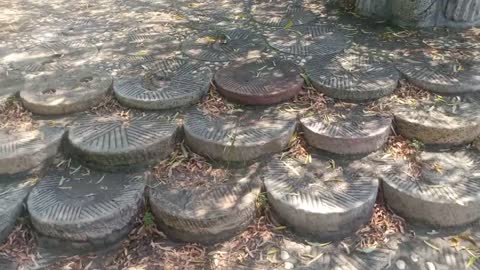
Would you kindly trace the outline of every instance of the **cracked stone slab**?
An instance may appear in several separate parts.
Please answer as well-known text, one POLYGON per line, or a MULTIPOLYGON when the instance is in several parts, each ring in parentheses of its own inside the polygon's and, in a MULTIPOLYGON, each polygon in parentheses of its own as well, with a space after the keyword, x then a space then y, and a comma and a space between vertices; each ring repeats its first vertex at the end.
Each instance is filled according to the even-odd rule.
POLYGON ((84 111, 95 106, 102 101, 112 85, 112 77, 108 74, 101 71, 90 69, 58 72, 47 72, 36 75, 27 76, 25 87, 20 93, 20 97, 24 106, 30 111, 36 114, 47 115, 61 115, 84 111))
POLYGON ((27 201, 27 205, 34 228, 43 235, 54 239, 99 245, 113 243, 125 237, 133 226, 134 221, 142 206, 145 184, 143 175, 129 174, 113 174, 96 172, 83 167, 64 167, 53 169, 40 179, 38 183, 33 189, 27 201))
POLYGON ((65 70, 82 65, 97 55, 98 50, 94 45, 87 42, 79 41, 69 41, 65 42, 48 42, 37 45, 30 48, 25 51, 11 54, 5 57, 4 61, 12 66, 14 69, 28 73, 32 73, 46 71, 65 70))
POLYGON ((217 71, 214 78, 217 89, 224 96, 232 100, 243 104, 254 105, 266 105, 279 103, 290 99, 299 93, 303 86, 303 79, 300 75, 301 71, 294 63, 287 61, 273 58, 273 59, 252 60, 233 63, 226 67, 217 71))
POLYGON ((214 176, 202 176, 196 177, 180 172, 174 171, 170 178, 173 183, 159 184, 149 190, 149 202, 157 222, 165 233, 171 238, 187 242, 196 242, 210 244, 228 239, 245 230, 250 224, 256 213, 256 200, 261 187, 258 175, 258 166, 252 166, 242 169, 220 169, 224 175, 218 177, 224 178, 220 182, 209 184, 203 184, 199 182, 215 182, 214 176), (186 178, 195 178, 198 182, 192 184, 195 186, 178 187, 178 182, 186 181, 186 178))
POLYGON ((87 115, 76 120, 70 128, 69 126, 67 140, 70 153, 86 163, 90 166, 103 169, 121 169, 128 166, 147 165, 159 160, 169 155, 173 150, 176 137, 179 129, 179 125, 173 114, 165 113, 145 113, 141 114, 134 114, 128 118, 124 118, 118 115, 108 116, 87 115))
POLYGON ((396 126, 400 134, 408 138, 417 139, 427 144, 446 144, 457 145, 471 142, 480 135, 480 113, 479 115, 480 106, 479 102, 475 99, 470 100, 466 98, 462 99, 445 97, 441 100, 417 100, 416 104, 405 104, 396 106, 393 110, 396 126))
POLYGON ((51 159, 56 155, 60 147, 65 130, 63 128, 57 127, 42 126, 38 129, 30 131, 14 132, 8 132, 5 130, 0 130, 0 174, 13 174, 38 169, 48 164, 51 159))
POLYGON ((200 100, 209 90, 213 74, 209 68, 194 62, 178 59, 169 59, 144 65, 147 69, 144 74, 137 74, 124 76, 120 76, 114 82, 113 88, 115 95, 119 102, 129 107, 152 110, 167 109, 181 107, 194 104, 200 100))
POLYGON ((297 234, 325 241, 337 240, 349 235, 368 222, 372 214, 379 184, 378 179, 372 176, 365 176, 356 172, 357 162, 363 167, 370 166, 360 161, 354 161, 350 163, 332 165, 332 161, 327 160, 319 156, 313 155, 311 163, 306 164, 297 160, 288 158, 283 159, 277 158, 273 159, 268 165, 264 175, 264 182, 268 198, 274 212, 283 223, 297 234))
POLYGON ((460 149, 459 150, 426 151, 419 154, 420 168, 418 178, 412 175, 404 162, 387 161, 387 165, 381 170, 381 176, 383 183, 383 188, 386 201, 395 212, 411 221, 441 227, 459 226, 471 223, 479 219, 480 215, 478 211, 480 204, 480 155, 473 151, 460 149))
POLYGON ((218 62, 247 59, 261 56, 259 55, 266 47, 263 37, 259 35, 246 30, 236 29, 222 32, 211 31, 203 32, 188 39, 182 43, 182 50, 184 54, 194 59, 205 61, 218 62))
POLYGON ((418 86, 436 93, 443 94, 456 94, 471 93, 480 91, 480 61, 474 59, 476 57, 468 58, 468 56, 462 57, 456 57, 451 54, 436 54, 430 53, 425 50, 401 55, 397 61, 396 65, 398 69, 409 81, 418 86))
POLYGON ((243 161, 252 160, 268 154, 279 152, 286 148, 295 130, 296 126, 295 116, 281 111, 275 108, 248 108, 236 110, 228 113, 223 113, 217 116, 210 115, 195 107, 186 114, 184 125, 185 139, 190 148, 196 152, 209 158, 230 161, 243 161))
POLYGON ((349 40, 345 34, 335 27, 323 25, 309 25, 305 26, 301 26, 281 29, 266 34, 266 38, 269 45, 274 49, 287 54, 306 56, 319 56, 339 53, 349 47, 349 40))
POLYGON ((0 243, 3 243, 7 238, 9 234, 15 226, 17 219, 24 212, 24 203, 31 189, 36 182, 36 177, 14 176, 1 175, 0 178, 0 243))
POLYGON ((307 116, 300 119, 304 133, 305 138, 308 144, 316 148, 339 154, 364 154, 373 152, 382 147, 386 142, 391 131, 392 117, 371 112, 366 112, 362 106, 355 106, 352 108, 340 108, 342 107, 333 108, 326 113, 319 113, 307 116))
POLYGON ((372 53, 356 51, 343 53, 344 54, 315 57, 306 63, 306 72, 310 80, 315 88, 329 96, 338 99, 359 102, 376 99, 391 94, 397 86, 400 76, 398 72, 390 61, 372 53))

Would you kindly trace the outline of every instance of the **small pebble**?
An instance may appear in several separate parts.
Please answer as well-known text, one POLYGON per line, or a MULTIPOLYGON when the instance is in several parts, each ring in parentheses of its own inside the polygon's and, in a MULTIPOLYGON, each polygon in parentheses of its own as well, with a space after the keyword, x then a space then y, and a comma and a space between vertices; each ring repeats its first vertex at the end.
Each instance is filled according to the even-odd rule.
POLYGON ((430 270, 436 270, 436 269, 435 265, 431 262, 426 262, 427 269, 430 270))
POLYGON ((395 262, 397 268, 401 270, 405 269, 406 265, 406 263, 402 260, 397 260, 396 263, 395 262))
POLYGON ((290 257, 289 253, 287 251, 283 250, 282 250, 280 254, 280 258, 284 261, 287 261, 290 257))
POLYGON ((414 262, 418 262, 419 258, 420 257, 416 254, 414 252, 411 256, 411 260, 414 262))
POLYGON ((285 262, 284 267, 286 269, 293 269, 294 267, 294 265, 293 264, 289 262, 285 262))

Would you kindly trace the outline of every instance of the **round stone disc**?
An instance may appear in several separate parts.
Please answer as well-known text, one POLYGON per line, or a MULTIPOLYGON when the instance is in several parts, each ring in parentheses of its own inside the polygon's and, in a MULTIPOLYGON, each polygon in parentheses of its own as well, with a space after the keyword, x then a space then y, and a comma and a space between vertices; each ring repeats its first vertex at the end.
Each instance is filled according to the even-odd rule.
POLYGON ((57 153, 59 149, 64 133, 64 128, 48 127, 45 126, 33 131, 7 133, 0 129, 0 174, 13 174, 28 171, 42 167, 48 163, 57 153))
POLYGON ((301 5, 291 4, 283 4, 278 5, 278 1, 274 1, 272 2, 265 2, 253 5, 251 13, 253 20, 261 24, 272 27, 289 27, 302 25, 310 23, 316 20, 316 15, 312 12, 303 8, 301 5))
POLYGON ((464 225, 479 219, 480 215, 479 209, 480 205, 480 155, 472 151, 461 150, 448 152, 424 152, 419 156, 421 167, 419 180, 409 175, 405 164, 393 164, 384 172, 382 178, 385 197, 388 203, 396 213, 413 221, 424 223, 429 225, 447 227, 464 225))
POLYGON ((361 226, 368 222, 372 214, 379 184, 377 179, 358 175, 346 163, 344 167, 337 163, 333 168, 331 163, 322 159, 318 156, 312 156, 312 162, 308 164, 291 159, 274 159, 268 164, 264 179, 267 195, 274 212, 282 222, 298 234, 322 240, 336 240, 352 234, 361 226))
POLYGON ((88 170, 88 175, 84 170, 73 168, 67 168, 63 171, 52 171, 40 179, 28 198, 27 205, 34 228, 43 235, 53 238, 69 241, 99 243, 116 241, 128 234, 138 213, 140 212, 143 199, 145 184, 141 175, 110 174, 100 173, 88 170))
POLYGON ((182 52, 195 59, 206 61, 218 62, 222 62, 234 60, 240 60, 252 58, 260 56, 260 53, 265 49, 266 45, 263 37, 248 31, 236 29, 237 30, 232 30, 220 32, 215 31, 209 32, 205 32, 186 40, 182 44, 182 52))
POLYGON ((59 115, 77 112, 84 111, 100 103, 112 85, 112 77, 104 72, 86 69, 82 70, 69 71, 46 73, 30 76, 26 80, 25 88, 20 93, 20 97, 25 107, 30 111, 36 114, 49 115, 59 115))
POLYGON ((167 156, 173 151, 176 135, 179 127, 175 119, 172 119, 169 114, 149 113, 145 113, 132 116, 126 119, 116 115, 108 117, 89 115, 79 119, 69 128, 68 137, 68 141, 70 149, 73 155, 84 161, 90 166, 105 169, 112 169, 124 167, 132 165, 143 165, 152 163, 167 156))
POLYGON ((325 113, 324 112, 304 117, 300 120, 306 141, 313 147, 338 154, 363 154, 372 152, 382 147, 386 142, 391 131, 392 119, 391 117, 373 113, 365 112, 363 107, 358 106, 353 108, 335 108, 325 113))
POLYGON ((313 25, 311 26, 302 26, 285 29, 280 29, 271 33, 266 35, 269 45, 276 50, 288 54, 304 56, 330 55, 341 52, 349 46, 349 41, 347 37, 336 28, 328 26, 313 25))
POLYGON ((272 108, 250 108, 246 109, 241 109, 228 113, 223 113, 218 116, 210 115, 197 109, 193 109, 186 114, 184 126, 185 139, 190 148, 194 151, 209 158, 230 161, 245 161, 254 159, 269 154, 281 151, 288 146, 289 141, 295 130, 296 124, 295 117, 291 115, 272 108))
POLYGON ((35 179, 29 177, 25 178, 15 177, 9 177, 2 175, 0 182, 0 244, 2 244, 8 236, 12 229, 13 229, 18 217, 22 214, 24 208, 23 204, 29 193, 32 187, 35 183, 35 179))
POLYGON ((480 61, 474 59, 476 57, 462 59, 456 58, 449 54, 443 55, 432 54, 426 51, 414 52, 410 54, 403 54, 400 58, 397 64, 398 70, 410 81, 414 84, 425 89, 442 94, 454 94, 474 92, 480 91, 480 61))
POLYGON ((4 61, 11 64, 15 69, 28 72, 35 72, 59 70, 63 70, 82 65, 98 53, 98 49, 92 44, 75 40, 74 42, 59 42, 43 43, 29 49, 24 52, 11 54, 4 58, 4 61))
POLYGON ((226 169, 221 171, 220 179, 215 180, 213 176, 197 176, 183 173, 175 172, 170 176, 170 181, 191 181, 195 179, 206 182, 220 182, 198 186, 179 187, 175 184, 162 184, 149 189, 149 202, 158 223, 164 232, 171 238, 187 242, 210 244, 228 239, 247 228, 255 216, 256 210, 256 200, 261 188, 257 170, 257 167, 243 169, 231 170, 226 169))
POLYGON ((304 79, 300 76, 301 70, 294 64, 290 62, 277 59, 264 59, 262 60, 250 60, 232 64, 216 72, 215 77, 215 83, 219 92, 223 95, 232 100, 243 104, 256 105, 265 105, 278 103, 288 100, 298 94, 302 88, 304 79))
POLYGON ((332 55, 316 57, 306 63, 306 71, 308 76, 314 87, 331 97, 344 100, 355 101, 365 101, 379 98, 392 93, 397 86, 400 76, 393 64, 384 59, 371 54, 363 53, 354 53, 350 52, 339 55, 332 55))
POLYGON ((400 134, 408 138, 417 139, 427 144, 454 144, 452 145, 467 143, 471 142, 480 135, 480 104, 475 101, 460 101, 456 99, 445 98, 445 101, 422 101, 418 100, 416 105, 401 105, 394 108, 393 113, 395 117, 396 126, 400 134))
POLYGON ((198 64, 176 59, 171 59, 145 65, 148 69, 145 75, 127 76, 116 79, 113 87, 115 95, 119 102, 127 106, 135 108, 154 110, 174 108, 190 105, 199 101, 199 99, 207 93, 210 87, 213 74, 211 70, 198 64))

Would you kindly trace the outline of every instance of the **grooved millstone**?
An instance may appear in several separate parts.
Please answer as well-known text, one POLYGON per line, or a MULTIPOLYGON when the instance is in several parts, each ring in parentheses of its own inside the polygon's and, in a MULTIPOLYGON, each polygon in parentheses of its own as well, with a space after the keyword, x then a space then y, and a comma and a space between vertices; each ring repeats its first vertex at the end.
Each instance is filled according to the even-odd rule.
POLYGON ((4 61, 11 64, 15 69, 27 72, 36 72, 62 70, 68 69, 76 66, 80 66, 93 57, 98 53, 98 49, 92 44, 80 41, 73 41, 71 42, 54 42, 44 43, 35 46, 23 52, 11 54, 4 58, 4 61))
POLYGON ((114 242, 127 234, 132 225, 135 218, 141 209, 145 184, 141 175, 109 174, 98 173, 89 170, 89 174, 79 171, 72 174, 73 167, 61 172, 54 171, 41 178, 28 197, 27 205, 34 228, 43 235, 50 237, 69 241, 88 242, 114 242))
POLYGON ((189 111, 186 116, 184 125, 185 139, 188 145, 196 152, 209 158, 230 161, 245 161, 254 159, 269 154, 281 151, 287 147, 290 139, 295 131, 296 125, 295 117, 274 108, 259 108, 241 109, 228 113, 223 113, 218 116, 210 115, 195 108, 189 111))
POLYGON ((268 44, 274 49, 284 53, 303 56, 309 56, 328 55, 341 52, 349 46, 349 40, 343 33, 334 27, 318 25, 313 25, 311 26, 301 26, 284 29, 280 29, 266 35, 268 44))
POLYGON ((112 80, 111 76, 101 71, 89 70, 77 70, 73 71, 68 71, 48 73, 37 75, 33 75, 26 79, 25 87, 20 93, 20 97, 24 106, 30 111, 37 114, 48 115, 59 115, 77 112, 84 111, 100 103, 112 85, 112 80))
MULTIPOLYGON (((209 244, 225 240, 244 230, 248 227, 255 216, 256 210, 256 199, 260 191, 261 186, 255 169, 239 169, 235 170, 227 170, 224 180, 219 183, 215 183, 208 186, 195 186, 178 188, 174 185, 163 184, 149 190, 149 202, 158 224, 169 237, 187 242, 196 242, 209 244)), ((178 175, 174 173, 171 177, 176 181, 181 181, 190 175, 178 175)), ((205 177, 205 181, 214 181, 213 176, 205 177)))
POLYGON ((220 62, 258 57, 261 51, 265 50, 266 45, 263 37, 257 34, 244 30, 235 29, 221 32, 216 31, 204 32, 189 39, 185 40, 182 44, 182 49, 183 53, 192 58, 205 61, 220 62))
POLYGON ((180 41, 169 35, 167 27, 155 25, 144 25, 144 26, 133 28, 128 34, 128 42, 126 48, 126 54, 122 60, 123 62, 134 66, 152 61, 157 61, 175 56, 176 53, 180 51, 180 41))
POLYGON ((204 95, 208 92, 213 74, 208 68, 195 63, 191 63, 184 60, 176 59, 170 59, 147 65, 148 71, 144 76, 133 76, 121 77, 115 81, 113 87, 116 98, 123 104, 130 107, 153 110, 174 108, 194 104, 204 95))
POLYGON ((255 4, 252 7, 251 15, 254 21, 261 24, 272 27, 289 27, 307 24, 312 22, 316 20, 316 15, 312 12, 303 8, 301 5, 295 4, 284 4, 280 3, 280 6, 277 0, 272 2, 266 2, 255 4))
POLYGON ((169 114, 149 113, 134 115, 128 119, 123 119, 119 116, 102 117, 100 116, 88 115, 78 120, 68 129, 68 144, 73 155, 81 159, 91 166, 105 168, 113 169, 131 165, 144 165, 152 163, 169 155, 173 150, 176 135, 179 127, 175 119, 172 119, 169 114))
POLYGON ((480 214, 478 210, 480 206, 480 155, 472 151, 459 150, 448 152, 423 152, 419 158, 421 164, 420 175, 419 179, 410 177, 406 164, 394 164, 387 167, 382 174, 383 186, 385 197, 389 205, 400 215, 411 220, 437 226, 443 226, 447 227, 468 224, 480 218, 480 214))
POLYGON ((392 257, 395 253, 392 248, 388 247, 383 248, 376 248, 372 251, 364 252, 360 251, 346 252, 338 248, 326 252, 322 249, 316 249, 312 248, 312 257, 320 256, 320 257, 308 266, 303 266, 297 267, 294 269, 303 270, 334 269, 363 270, 373 270, 388 269, 392 263, 392 257))
POLYGON ((446 99, 446 102, 424 101, 418 100, 416 105, 401 105, 394 108, 393 113, 395 117, 396 126, 399 132, 406 137, 417 139, 428 144, 450 144, 454 145, 472 142, 477 137, 480 135, 480 104, 476 101, 459 101, 455 99, 446 99))
POLYGON ((300 76, 301 70, 291 62, 277 59, 264 59, 262 60, 254 60, 244 61, 232 64, 216 72, 215 77, 215 83, 219 92, 223 95, 232 100, 243 104, 256 105, 266 105, 273 104, 288 100, 298 94, 302 88, 304 79, 300 76))
POLYGON ((32 187, 35 183, 35 179, 27 177, 27 178, 0 176, 0 245, 6 239, 13 228, 18 218, 24 210, 23 204, 28 195, 32 187))
POLYGON ((304 133, 305 138, 308 144, 316 148, 339 154, 363 154, 372 152, 383 146, 387 140, 391 130, 392 119, 391 117, 364 111, 362 107, 358 106, 353 108, 335 108, 327 113, 316 114, 304 117, 300 120, 304 133), (325 115, 329 116, 326 119, 325 115))
POLYGON ((339 99, 355 101, 362 101, 374 99, 387 95, 393 92, 397 85, 400 76, 394 65, 387 60, 371 54, 365 53, 353 53, 351 52, 338 55, 331 55, 315 57, 307 63, 305 68, 308 76, 314 87, 331 97, 339 99))
POLYGON ((333 240, 347 236, 369 221, 373 210, 379 184, 377 179, 358 175, 350 168, 348 163, 344 168, 335 166, 317 156, 312 156, 312 163, 306 164, 293 159, 283 159, 275 158, 268 165, 263 178, 269 201, 277 217, 296 233, 324 240, 333 240))
POLYGON ((480 61, 476 60, 474 56, 472 58, 462 57, 467 59, 456 58, 450 55, 441 56, 422 51, 402 55, 398 61, 397 66, 398 70, 410 81, 414 84, 425 89, 442 94, 454 94, 474 92, 480 91, 480 61))
POLYGON ((37 130, 20 132, 7 133, 1 130, 0 131, 0 174, 13 174, 39 168, 45 165, 57 154, 65 131, 63 128, 51 127, 44 126, 37 130))

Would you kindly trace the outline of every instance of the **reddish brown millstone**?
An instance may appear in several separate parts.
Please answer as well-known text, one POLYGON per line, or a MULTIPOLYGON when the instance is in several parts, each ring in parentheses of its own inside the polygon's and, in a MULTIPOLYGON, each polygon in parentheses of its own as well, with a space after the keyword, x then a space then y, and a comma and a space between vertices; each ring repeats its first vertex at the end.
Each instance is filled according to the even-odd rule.
POLYGON ((289 99, 298 94, 302 87, 303 83, 299 68, 291 62, 278 59, 266 59, 262 60, 244 61, 233 64, 218 71, 215 76, 215 82, 218 90, 221 94, 235 102, 250 105, 264 105, 275 104, 289 99))

